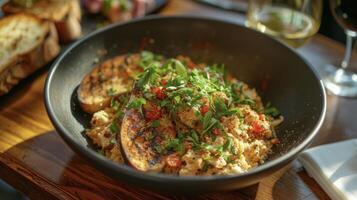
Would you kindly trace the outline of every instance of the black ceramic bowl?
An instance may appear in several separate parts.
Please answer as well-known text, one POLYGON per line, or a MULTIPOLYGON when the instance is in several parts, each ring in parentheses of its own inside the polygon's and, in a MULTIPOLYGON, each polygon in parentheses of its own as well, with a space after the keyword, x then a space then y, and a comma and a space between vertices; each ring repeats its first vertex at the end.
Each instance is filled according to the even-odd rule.
POLYGON ((325 94, 321 81, 309 65, 290 48, 267 36, 238 25, 206 18, 190 17, 150 17, 119 25, 112 26, 98 31, 77 42, 58 58, 50 70, 45 87, 45 98, 47 111, 57 131, 73 150, 83 157, 87 159, 97 168, 120 181, 162 191, 191 192, 203 192, 235 189, 253 184, 277 170, 292 160, 309 145, 321 126, 324 117, 326 104, 325 94), (169 175, 139 172, 126 165, 118 165, 108 160, 94 151, 87 140, 81 133, 88 124, 88 116, 81 112, 77 104, 75 91, 83 76, 91 70, 96 60, 101 61, 119 54, 141 51, 142 48, 169 56, 181 54, 189 56, 198 61, 224 63, 236 77, 257 88, 265 102, 270 102, 280 110, 285 119, 284 123, 277 129, 277 134, 281 142, 267 161, 262 165, 242 174, 223 176, 189 177, 181 177, 169 175), (107 50, 107 54, 97 53, 103 49, 107 50), (265 90, 260 90, 263 84, 265 90))

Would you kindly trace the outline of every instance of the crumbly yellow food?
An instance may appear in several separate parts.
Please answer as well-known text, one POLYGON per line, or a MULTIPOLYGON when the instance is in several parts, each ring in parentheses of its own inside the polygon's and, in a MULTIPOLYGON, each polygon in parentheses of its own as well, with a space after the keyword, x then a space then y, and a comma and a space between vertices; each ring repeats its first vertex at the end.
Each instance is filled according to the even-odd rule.
POLYGON ((155 171, 186 176, 203 175, 235 174, 242 173, 263 163, 271 152, 272 147, 279 142, 274 133, 274 128, 284 120, 276 109, 270 106, 265 107, 255 89, 240 81, 225 75, 223 70, 219 67, 193 63, 189 58, 166 59, 148 52, 143 52, 138 62, 134 64, 133 68, 142 67, 144 72, 138 76, 131 93, 124 96, 112 96, 111 105, 93 114, 90 128, 85 132, 106 157, 118 163, 124 163, 123 156, 134 167, 142 171, 155 171))

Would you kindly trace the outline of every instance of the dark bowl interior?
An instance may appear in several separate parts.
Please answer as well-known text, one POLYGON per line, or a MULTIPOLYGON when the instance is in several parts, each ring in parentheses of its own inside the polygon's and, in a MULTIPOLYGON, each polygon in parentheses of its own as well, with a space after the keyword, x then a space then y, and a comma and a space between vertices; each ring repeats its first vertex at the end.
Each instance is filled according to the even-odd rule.
POLYGON ((267 36, 238 25, 206 18, 190 17, 152 17, 130 22, 125 24, 113 26, 94 33, 78 42, 70 48, 54 63, 47 80, 45 89, 46 107, 50 117, 58 132, 69 145, 78 153, 104 172, 121 181, 146 187, 168 191, 187 192, 201 192, 233 189, 249 185, 272 173, 296 157, 298 153, 308 146, 321 125, 325 111, 325 93, 320 80, 308 64, 291 49, 267 36), (138 172, 127 166, 115 164, 96 153, 82 133, 88 122, 89 116, 81 112, 76 101, 75 91, 83 76, 90 71, 97 61, 102 61, 116 55, 131 52, 137 52, 143 49, 150 50, 167 56, 186 55, 197 61, 203 61, 207 63, 224 63, 237 78, 257 88, 265 102, 270 102, 280 110, 285 119, 284 123, 277 129, 277 134, 281 142, 276 148, 266 163, 244 174, 228 176, 193 177, 180 177, 168 175, 138 172))

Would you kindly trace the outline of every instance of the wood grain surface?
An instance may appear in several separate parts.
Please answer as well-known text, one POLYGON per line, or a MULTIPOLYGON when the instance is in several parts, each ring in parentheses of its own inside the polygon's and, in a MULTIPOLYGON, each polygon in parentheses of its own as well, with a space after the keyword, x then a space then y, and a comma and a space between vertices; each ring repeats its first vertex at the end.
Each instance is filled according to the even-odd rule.
MULTIPOLYGON (((43 89, 48 67, 37 72, 19 85, 8 95, 0 99, 0 177, 32 199, 158 199, 302 199, 306 200, 319 199, 329 199, 316 182, 308 176, 300 164, 296 161, 264 179, 260 183, 244 189, 229 192, 206 194, 195 196, 179 196, 167 194, 161 194, 131 186, 125 184, 125 180, 118 182, 103 174, 94 168, 89 163, 78 156, 68 147, 54 130, 48 118, 44 107, 43 96, 43 89)), ((357 100, 341 98, 329 95, 327 115, 322 128, 313 145, 333 142, 357 137, 357 125, 355 115, 357 111, 357 100)), ((339 62, 342 58, 344 47, 340 44, 317 34, 308 44, 297 51, 310 62, 317 70, 321 70, 325 64, 339 62)), ((240 23, 244 23, 244 16, 235 13, 223 11, 188 0, 172 0, 160 13, 164 15, 182 14, 203 15, 220 18, 240 23)), ((357 53, 353 56, 357 59, 357 53)), ((356 67, 357 62, 353 61, 356 67)))

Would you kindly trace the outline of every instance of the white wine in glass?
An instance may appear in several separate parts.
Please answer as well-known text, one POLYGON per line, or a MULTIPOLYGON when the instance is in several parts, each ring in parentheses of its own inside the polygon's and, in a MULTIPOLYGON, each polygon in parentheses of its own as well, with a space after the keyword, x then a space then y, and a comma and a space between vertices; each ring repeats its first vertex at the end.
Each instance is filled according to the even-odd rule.
POLYGON ((346 34, 347 38, 346 43, 346 48, 344 57, 340 65, 330 65, 326 66, 325 70, 327 74, 324 77, 324 82, 327 89, 334 94, 339 96, 350 97, 357 97, 357 72, 352 67, 350 62, 353 54, 354 45, 356 41, 357 37, 357 0, 330 0, 330 7, 334 17, 338 23, 344 30, 346 34))
POLYGON ((272 36, 296 48, 301 46, 318 31, 320 25, 322 8, 322 0, 250 0, 248 8, 246 25, 249 27, 272 36))

